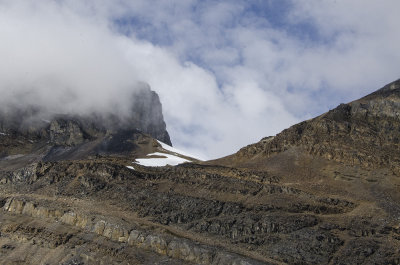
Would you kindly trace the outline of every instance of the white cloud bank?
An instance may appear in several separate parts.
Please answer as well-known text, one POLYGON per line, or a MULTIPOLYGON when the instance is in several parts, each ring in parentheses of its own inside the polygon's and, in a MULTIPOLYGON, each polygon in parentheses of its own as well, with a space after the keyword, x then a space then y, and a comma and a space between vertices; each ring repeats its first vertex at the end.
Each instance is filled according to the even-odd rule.
POLYGON ((265 136, 272 135, 296 122, 328 110, 342 102, 357 98, 399 77, 400 61, 400 18, 396 13, 400 6, 400 2, 396 0, 382 2, 354 0, 320 1, 266 1, 262 8, 275 7, 281 2, 286 8, 280 16, 284 24, 278 22, 266 12, 250 8, 247 1, 163 1, 159 0, 149 1, 20 1, 0 1, 0 104, 16 101, 45 104, 55 111, 89 111, 94 109, 113 110, 116 102, 122 100, 121 106, 128 106, 128 94, 138 81, 147 82, 160 96, 167 125, 174 145, 203 157, 215 157, 228 154, 265 136))

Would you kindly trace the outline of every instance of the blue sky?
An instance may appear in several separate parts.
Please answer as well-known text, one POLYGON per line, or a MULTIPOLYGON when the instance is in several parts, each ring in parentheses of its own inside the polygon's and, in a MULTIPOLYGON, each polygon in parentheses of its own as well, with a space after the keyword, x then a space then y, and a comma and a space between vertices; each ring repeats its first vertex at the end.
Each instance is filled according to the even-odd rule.
MULTIPOLYGON (((297 122, 320 114, 342 103, 356 99, 398 78, 400 66, 400 18, 396 13, 400 6, 397 0, 378 1, 366 0, 298 0, 266 0, 208 1, 186 0, 84 1, 72 0, 16 1, 0 1, 0 56, 7 59, 0 62, 0 68, 7 73, 0 76, 0 87, 15 87, 24 93, 22 88, 37 84, 38 90, 48 92, 49 87, 60 87, 54 97, 62 97, 65 90, 79 98, 79 110, 93 108, 94 102, 102 102, 116 95, 124 95, 126 87, 138 80, 148 83, 160 96, 163 105, 165 118, 174 146, 205 157, 212 158, 233 153, 241 147, 278 132, 297 122), (92 98, 94 92, 97 101, 92 98)), ((76 109, 76 105, 71 103, 66 109, 76 109)))

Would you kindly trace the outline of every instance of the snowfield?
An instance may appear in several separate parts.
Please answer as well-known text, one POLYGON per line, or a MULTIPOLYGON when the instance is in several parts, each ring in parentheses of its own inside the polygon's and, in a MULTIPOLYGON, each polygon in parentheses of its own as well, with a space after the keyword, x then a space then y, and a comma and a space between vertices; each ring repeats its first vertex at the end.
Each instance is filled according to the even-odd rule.
POLYGON ((157 167, 169 165, 174 166, 183 163, 188 162, 192 162, 190 161, 174 155, 164 153, 156 152, 157 153, 148 154, 148 156, 161 156, 161 158, 151 158, 135 159, 137 160, 133 163, 136 163, 140 165, 145 166, 157 167))
POLYGON ((162 142, 157 140, 157 142, 161 145, 164 150, 173 153, 171 154, 170 154, 159 152, 152 153, 147 155, 149 157, 147 158, 136 159, 134 163, 144 166, 155 167, 167 166, 168 165, 173 166, 187 162, 192 162, 192 161, 179 157, 182 156, 188 157, 200 160, 194 156, 182 151, 172 147, 162 142), (160 156, 158 157, 150 157, 152 156, 160 156))

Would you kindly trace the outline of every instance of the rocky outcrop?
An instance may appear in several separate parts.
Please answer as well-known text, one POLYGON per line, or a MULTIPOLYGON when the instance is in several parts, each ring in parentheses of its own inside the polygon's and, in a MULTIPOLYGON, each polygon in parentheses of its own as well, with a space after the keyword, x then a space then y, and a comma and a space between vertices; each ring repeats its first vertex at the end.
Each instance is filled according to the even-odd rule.
POLYGON ((64 118, 58 118, 60 119, 55 119, 50 122, 49 135, 50 133, 50 142, 56 145, 75 146, 81 144, 86 140, 90 139, 84 131, 83 132, 82 126, 77 120, 73 119, 64 118))
POLYGON ((351 190, 351 184, 340 189, 348 189, 339 194, 315 192, 307 188, 310 184, 295 187, 290 183, 285 183, 283 177, 278 177, 264 171, 242 170, 227 167, 186 164, 174 167, 150 168, 135 165, 135 171, 113 161, 88 160, 38 163, 4 177, 0 182, 0 190, 27 195, 8 196, 2 200, 3 208, 8 212, 46 220, 47 223, 60 223, 76 228, 88 237, 96 235, 123 246, 128 246, 168 257, 198 264, 228 264, 244 262, 288 263, 327 264, 332 260, 343 255, 341 251, 355 254, 362 246, 352 239, 362 238, 379 246, 366 260, 374 262, 380 260, 393 261, 398 253, 381 247, 386 244, 394 249, 399 244, 395 219, 400 213, 392 201, 387 201, 388 191, 384 197, 372 203, 365 196, 371 192, 366 184, 359 186, 359 195, 345 196, 351 190), (31 194, 47 201, 29 199, 31 194), (375 211, 380 214, 371 218, 370 213, 375 211), (380 221, 381 216, 393 216, 386 218, 385 222, 380 221), (365 206, 368 212, 361 214, 365 206), (382 209, 373 208, 382 204, 382 209))
POLYGON ((107 218, 98 220, 99 216, 89 216, 71 211, 67 211, 63 212, 59 209, 53 209, 40 206, 33 202, 11 197, 6 200, 2 210, 16 214, 22 214, 38 218, 52 219, 53 222, 61 222, 68 225, 77 227, 91 233, 103 236, 113 241, 130 245, 142 249, 155 252, 159 254, 168 256, 172 258, 200 264, 211 264, 215 265, 232 264, 260 264, 266 264, 219 249, 174 236, 149 231, 139 227, 138 225, 130 224, 119 219, 119 223, 106 220, 107 218))
POLYGON ((131 121, 128 121, 132 124, 135 124, 139 129, 155 138, 167 144, 172 145, 168 132, 166 130, 166 125, 164 121, 163 115, 162 108, 159 97, 157 93, 153 91, 151 91, 149 86, 145 86, 145 88, 136 92, 132 98, 131 116, 131 121))

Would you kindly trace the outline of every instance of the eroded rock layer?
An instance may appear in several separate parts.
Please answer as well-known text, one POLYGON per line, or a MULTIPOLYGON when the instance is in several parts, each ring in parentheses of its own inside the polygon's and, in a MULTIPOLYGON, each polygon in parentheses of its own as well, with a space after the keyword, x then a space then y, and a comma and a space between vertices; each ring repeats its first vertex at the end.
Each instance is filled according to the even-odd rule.
MULTIPOLYGON (((281 263, 340 264, 344 260, 357 263, 371 262, 395 264, 399 263, 400 231, 398 226, 399 206, 388 205, 396 201, 390 189, 383 199, 375 194, 380 194, 379 185, 368 187, 368 180, 363 179, 356 183, 361 184, 359 191, 352 195, 345 194, 354 188, 355 183, 347 180, 336 179, 334 174, 324 177, 348 186, 340 191, 335 190, 336 186, 323 192, 308 185, 289 183, 287 179, 264 171, 242 170, 226 167, 189 164, 174 167, 154 168, 135 166, 135 170, 127 169, 122 161, 98 160, 37 163, 24 170, 12 173, 2 172, 1 186, 3 219, 1 224, 3 231, 1 235, 8 243, 9 248, 20 248, 20 241, 11 242, 22 233, 29 238, 29 245, 41 244, 36 238, 46 239, 46 250, 56 254, 56 249, 62 246, 63 252, 56 257, 61 261, 66 257, 98 261, 98 256, 114 262, 121 260, 129 249, 152 252, 147 258, 164 256, 172 262, 187 262, 195 264, 277 264, 281 263), (91 252, 88 247, 98 243, 99 238, 115 245, 113 254, 91 252), (22 224, 17 228, 9 229, 7 223, 18 214, 30 219, 28 229, 22 224), (78 254, 73 246, 65 241, 65 237, 73 241, 85 234, 84 246, 78 254), (61 236, 50 228, 56 225, 72 228, 70 235, 61 236), (40 219, 41 226, 36 227, 36 219, 40 219), (39 229, 40 233, 24 234, 39 229)), ((10 250, 10 259, 14 256, 10 250)))

